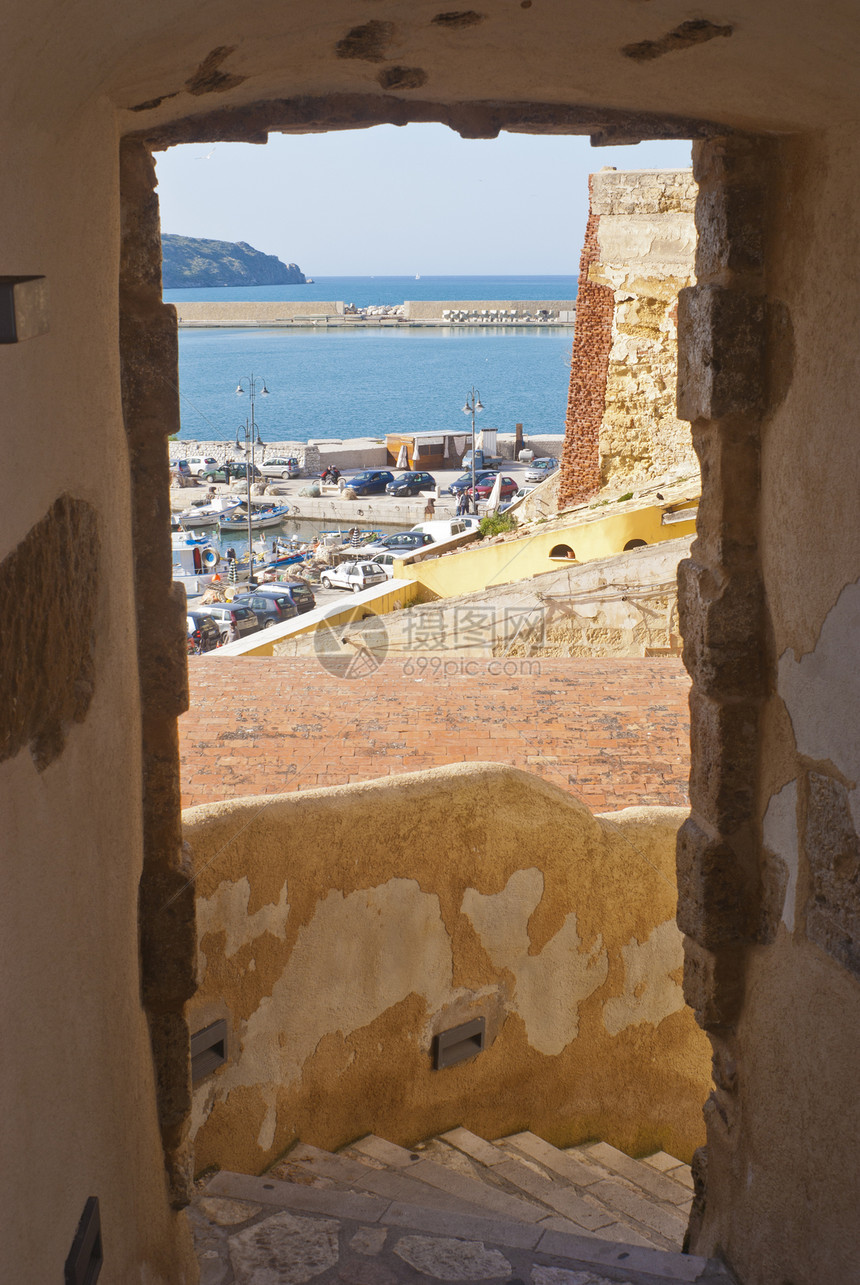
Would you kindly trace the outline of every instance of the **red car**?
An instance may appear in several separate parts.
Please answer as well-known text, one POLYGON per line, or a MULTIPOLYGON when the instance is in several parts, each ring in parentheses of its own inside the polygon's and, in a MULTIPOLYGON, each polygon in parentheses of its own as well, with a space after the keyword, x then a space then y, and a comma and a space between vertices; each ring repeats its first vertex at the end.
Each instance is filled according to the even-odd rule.
MULTIPOLYGON (((489 478, 476 483, 475 491, 479 499, 487 499, 490 495, 495 484, 495 478, 489 478)), ((509 477, 503 476, 501 480, 501 498, 506 499, 515 494, 518 489, 518 483, 509 477)), ((466 494, 471 495, 472 488, 468 487, 466 494)))

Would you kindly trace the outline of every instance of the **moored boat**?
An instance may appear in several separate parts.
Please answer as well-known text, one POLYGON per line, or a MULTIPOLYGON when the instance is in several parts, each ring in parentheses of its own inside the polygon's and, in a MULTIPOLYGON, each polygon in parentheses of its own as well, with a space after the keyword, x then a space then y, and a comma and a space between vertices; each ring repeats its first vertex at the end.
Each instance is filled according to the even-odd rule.
POLYGON ((218 526, 222 518, 226 517, 241 506, 243 501, 234 497, 226 496, 217 496, 212 500, 203 504, 194 505, 176 515, 181 526, 201 528, 218 526))
POLYGON ((221 559, 220 550, 208 536, 196 536, 187 532, 181 531, 172 533, 173 582, 184 584, 188 598, 204 592, 210 585, 218 573, 217 569, 221 559))
MULTIPOLYGON (((250 523, 252 530, 266 529, 280 524, 289 515, 289 505, 283 505, 252 508, 250 523)), ((232 530, 241 531, 247 529, 249 521, 247 503, 241 505, 220 519, 219 524, 222 530, 232 530)))

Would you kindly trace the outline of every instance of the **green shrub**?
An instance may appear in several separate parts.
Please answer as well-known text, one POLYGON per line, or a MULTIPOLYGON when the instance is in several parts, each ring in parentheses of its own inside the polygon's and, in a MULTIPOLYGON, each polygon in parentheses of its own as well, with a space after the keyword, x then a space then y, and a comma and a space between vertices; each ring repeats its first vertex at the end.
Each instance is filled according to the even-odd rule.
POLYGON ((512 514, 506 512, 488 515, 481 519, 479 526, 479 531, 481 539, 512 531, 517 527, 517 518, 512 514))

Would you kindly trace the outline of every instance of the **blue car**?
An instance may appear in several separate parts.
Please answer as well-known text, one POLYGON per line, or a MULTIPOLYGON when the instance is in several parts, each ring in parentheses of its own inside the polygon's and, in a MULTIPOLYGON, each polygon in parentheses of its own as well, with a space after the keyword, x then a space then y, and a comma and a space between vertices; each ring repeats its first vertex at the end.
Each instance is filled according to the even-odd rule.
POLYGON ((388 485, 394 481, 393 475, 390 471, 366 470, 347 480, 347 486, 360 496, 376 493, 384 493, 388 485))
MULTIPOLYGON (((456 496, 462 491, 469 489, 472 485, 472 476, 471 472, 467 472, 453 482, 448 489, 450 493, 456 496)), ((481 471, 476 469, 475 478, 476 485, 480 485, 482 481, 489 479, 491 485, 495 481, 496 473, 488 470, 481 471)))
POLYGON ((433 490, 436 485, 435 479, 428 472, 410 471, 401 474, 386 486, 386 493, 394 495, 406 495, 413 496, 424 490, 433 490))

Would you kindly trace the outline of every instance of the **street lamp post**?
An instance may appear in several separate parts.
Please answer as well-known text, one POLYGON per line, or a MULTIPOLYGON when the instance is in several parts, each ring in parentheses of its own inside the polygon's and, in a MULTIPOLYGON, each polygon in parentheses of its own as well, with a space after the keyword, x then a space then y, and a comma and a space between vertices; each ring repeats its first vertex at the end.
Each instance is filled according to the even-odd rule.
MULTIPOLYGON (((243 381, 248 385, 248 390, 250 401, 250 420, 246 419, 244 424, 238 426, 236 436, 236 447, 245 453, 247 494, 247 517, 249 572, 249 588, 253 588, 257 585, 254 576, 254 555, 252 533, 251 479, 255 469, 255 449, 257 445, 264 446, 255 417, 255 402, 257 396, 268 396, 269 392, 264 379, 259 380, 252 374, 243 381), (244 438, 244 445, 240 440, 240 433, 244 438)), ((236 396, 242 396, 246 392, 241 379, 236 388, 236 396)))
POLYGON ((477 505, 475 467, 476 437, 476 414, 484 410, 479 394, 473 385, 468 395, 462 412, 471 416, 471 509, 473 514, 477 514, 477 505))

